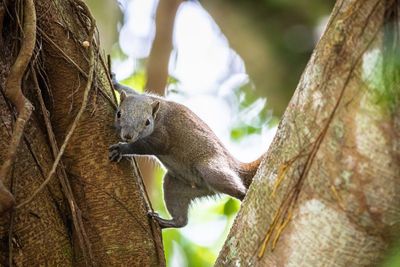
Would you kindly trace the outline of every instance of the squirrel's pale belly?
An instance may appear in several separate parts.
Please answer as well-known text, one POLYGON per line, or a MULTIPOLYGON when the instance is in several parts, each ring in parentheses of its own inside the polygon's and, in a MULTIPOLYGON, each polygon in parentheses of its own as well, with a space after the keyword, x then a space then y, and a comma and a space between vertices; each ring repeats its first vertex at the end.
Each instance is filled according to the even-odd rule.
POLYGON ((157 157, 160 161, 166 168, 169 172, 177 178, 186 182, 191 185, 198 186, 205 186, 205 183, 203 177, 201 177, 199 172, 196 170, 196 166, 190 166, 184 163, 178 161, 174 159, 170 156, 157 156, 157 157))

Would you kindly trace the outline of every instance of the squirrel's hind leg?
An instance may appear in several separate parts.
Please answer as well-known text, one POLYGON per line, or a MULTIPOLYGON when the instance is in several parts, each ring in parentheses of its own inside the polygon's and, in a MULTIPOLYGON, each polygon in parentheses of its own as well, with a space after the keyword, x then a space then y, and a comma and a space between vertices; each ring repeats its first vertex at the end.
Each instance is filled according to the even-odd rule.
POLYGON ((208 165, 202 165, 197 168, 203 180, 207 183, 209 187, 220 193, 227 194, 240 200, 244 198, 247 190, 240 177, 233 170, 226 166, 226 167, 222 164, 216 165, 210 164, 208 165))
POLYGON ((194 187, 178 179, 172 175, 168 171, 164 178, 164 198, 166 206, 169 212, 172 217, 170 220, 161 218, 156 214, 150 214, 153 218, 157 220, 161 228, 176 228, 183 227, 187 224, 188 220, 188 211, 190 203, 195 198, 214 195, 214 193, 206 189, 202 188, 194 187))

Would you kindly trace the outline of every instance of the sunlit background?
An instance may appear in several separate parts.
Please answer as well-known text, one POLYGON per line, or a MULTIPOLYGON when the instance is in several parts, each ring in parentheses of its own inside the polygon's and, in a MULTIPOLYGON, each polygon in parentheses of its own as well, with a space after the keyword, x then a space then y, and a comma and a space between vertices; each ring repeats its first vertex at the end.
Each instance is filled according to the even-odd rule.
MULTIPOLYGON (((189 107, 208 124, 236 158, 243 161, 252 161, 266 152, 276 131, 277 124, 287 105, 313 49, 324 29, 329 15, 335 1, 301 0, 297 1, 279 0, 248 1, 244 0, 231 1, 227 0, 205 0, 203 1, 183 1, 176 14, 173 35, 173 48, 170 56, 168 70, 169 76, 166 97, 189 107)), ((122 0, 118 2, 106 0, 90 0, 89 4, 97 21, 103 49, 112 57, 112 68, 120 82, 143 92, 146 82, 146 65, 155 34, 155 17, 158 4, 158 0, 122 0)), ((185 228, 164 230, 163 237, 167 266, 212 266, 222 246, 241 203, 225 195, 217 198, 204 199, 193 204, 189 213, 189 223, 185 228)), ((155 171, 153 181, 146 183, 153 207, 162 217, 168 217, 163 201, 162 185, 163 169, 159 167, 155 171)))

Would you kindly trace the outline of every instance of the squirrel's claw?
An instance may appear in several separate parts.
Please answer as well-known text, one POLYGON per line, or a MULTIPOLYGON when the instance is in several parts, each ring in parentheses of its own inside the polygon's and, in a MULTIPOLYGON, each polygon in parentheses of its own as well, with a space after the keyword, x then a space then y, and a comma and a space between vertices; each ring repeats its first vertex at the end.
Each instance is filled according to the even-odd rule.
POLYGON ((152 211, 148 211, 147 215, 152 219, 156 221, 159 225, 161 229, 168 228, 178 228, 183 227, 185 226, 187 222, 184 221, 184 223, 177 221, 173 219, 170 220, 161 218, 158 214, 158 213, 152 211))
POLYGON ((110 153, 109 157, 110 161, 116 162, 120 162, 121 158, 122 160, 122 155, 115 152, 112 152, 112 154, 110 153))
POLYGON ((154 220, 159 224, 161 228, 163 228, 163 224, 162 223, 163 219, 161 218, 157 212, 152 211, 148 211, 147 214, 147 215, 150 219, 154 220))
POLYGON ((148 211, 147 213, 148 217, 152 218, 157 217, 159 217, 159 214, 156 212, 152 211, 148 211))
POLYGON ((109 160, 115 162, 119 162, 122 158, 123 156, 120 150, 119 144, 116 144, 109 147, 109 160))
POLYGON ((119 143, 109 146, 109 152, 112 152, 114 150, 119 150, 119 143))

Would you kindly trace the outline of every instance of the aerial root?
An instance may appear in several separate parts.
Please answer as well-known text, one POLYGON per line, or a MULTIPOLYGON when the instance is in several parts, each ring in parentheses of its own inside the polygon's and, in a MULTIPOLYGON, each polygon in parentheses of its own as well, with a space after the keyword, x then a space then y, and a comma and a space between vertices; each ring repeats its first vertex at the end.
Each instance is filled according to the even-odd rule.
POLYGON ((23 95, 21 86, 25 71, 31 59, 35 45, 36 39, 36 15, 35 6, 32 0, 25 0, 24 10, 23 37, 20 51, 15 62, 11 68, 5 84, 5 91, 4 93, 8 100, 10 100, 15 107, 18 113, 18 116, 15 122, 11 139, 5 159, 0 170, 0 215, 12 208, 15 204, 15 200, 11 193, 6 189, 3 183, 9 175, 12 166, 15 161, 17 153, 17 149, 24 131, 25 125, 29 119, 33 109, 33 107, 29 100, 23 95))

